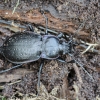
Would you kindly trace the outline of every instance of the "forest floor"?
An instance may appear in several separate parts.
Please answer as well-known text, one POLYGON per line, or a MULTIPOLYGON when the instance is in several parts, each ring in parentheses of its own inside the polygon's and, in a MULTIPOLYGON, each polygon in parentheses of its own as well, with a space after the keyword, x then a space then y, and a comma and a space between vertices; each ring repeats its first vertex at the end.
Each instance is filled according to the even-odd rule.
MULTIPOLYGON (((0 46, 2 46, 5 40, 12 35, 19 31, 22 32, 27 29, 27 25, 31 24, 34 28, 35 33, 40 34, 38 33, 45 32, 45 19, 43 15, 43 11, 45 15, 48 19, 48 33, 56 36, 57 35, 61 32, 69 38, 72 36, 74 41, 78 42, 78 44, 75 48, 73 55, 75 59, 80 64, 76 63, 68 63, 68 64, 60 62, 55 59, 56 60, 45 60, 41 75, 41 81, 40 88, 41 89, 37 88, 37 84, 39 68, 41 61, 41 59, 37 61, 23 64, 21 67, 14 69, 4 73, 0 74, 0 100, 100 100, 100 1, 98 0, 0 0, 0 46), (36 94, 39 92, 39 95, 36 94)), ((14 65, 1 55, 0 56, 0 71, 5 69, 10 68, 14 65)), ((62 56, 62 57, 65 61, 69 61, 73 59, 74 58, 67 54, 62 56)))

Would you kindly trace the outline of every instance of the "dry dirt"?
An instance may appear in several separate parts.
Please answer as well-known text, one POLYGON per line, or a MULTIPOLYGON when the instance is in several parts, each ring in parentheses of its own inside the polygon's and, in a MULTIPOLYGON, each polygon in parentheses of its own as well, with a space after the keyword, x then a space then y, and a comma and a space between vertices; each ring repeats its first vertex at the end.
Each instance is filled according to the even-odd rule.
MULTIPOLYGON (((74 56, 76 60, 80 63, 84 65, 85 72, 84 70, 83 69, 79 64, 75 63, 70 63, 66 64, 58 61, 56 60, 45 60, 44 66, 42 70, 41 77, 41 82, 39 95, 36 94, 39 90, 37 87, 37 83, 39 67, 40 65, 41 59, 37 61, 22 65, 22 66, 13 70, 0 74, 0 100, 100 100, 100 1, 98 0, 0 0, 0 46, 2 46, 4 41, 10 36, 14 34, 19 31, 23 31, 26 30, 26 26, 29 24, 33 25, 33 26, 38 35, 40 31, 41 32, 44 32, 45 26, 45 19, 42 13, 44 10, 45 16, 49 17, 48 18, 48 28, 52 31, 47 31, 51 34, 58 34, 61 32, 68 36, 73 36, 74 40, 78 42, 78 44, 75 48, 74 56), (91 48, 89 50, 85 49, 87 48, 91 48), (88 73, 87 75, 86 71, 85 73, 86 70, 88 73), (83 54, 81 53, 84 52, 83 54)), ((0 56, 0 70, 3 70, 11 67, 15 65, 9 62, 1 55, 0 56)), ((72 59, 69 55, 65 55, 61 57, 66 61, 70 61, 72 59)))

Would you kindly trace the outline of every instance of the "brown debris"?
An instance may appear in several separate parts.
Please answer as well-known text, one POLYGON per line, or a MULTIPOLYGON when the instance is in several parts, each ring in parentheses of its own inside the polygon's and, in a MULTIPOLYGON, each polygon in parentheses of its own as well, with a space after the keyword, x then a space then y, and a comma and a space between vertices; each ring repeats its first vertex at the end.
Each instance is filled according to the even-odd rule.
MULTIPOLYGON (((30 10, 30 11, 25 13, 21 12, 15 12, 13 15, 11 10, 0 10, 0 17, 11 20, 18 20, 29 23, 32 22, 30 23, 35 23, 36 24, 45 26, 45 19, 42 14, 37 10, 39 9, 34 9, 30 10)), ((62 32, 71 33, 75 33, 76 29, 74 24, 71 22, 65 20, 61 20, 52 16, 50 13, 46 13, 48 14, 44 14, 48 17, 49 21, 48 19, 48 27, 62 32)), ((80 35, 85 36, 89 36, 87 35, 89 34, 84 31, 81 31, 77 34, 80 35)))
POLYGON ((8 82, 9 82, 13 80, 17 80, 20 79, 27 74, 34 72, 32 71, 28 71, 27 69, 23 69, 19 68, 20 69, 14 69, 16 70, 12 71, 12 73, 7 74, 7 73, 0 75, 0 82, 5 82, 3 83, 8 82))
MULTIPOLYGON (((79 51, 75 55, 75 59, 76 59, 84 65, 85 70, 93 77, 95 81, 93 82, 90 77, 86 74, 85 74, 84 70, 80 70, 81 67, 76 64, 67 64, 61 63, 55 60, 49 61, 51 60, 46 60, 41 74, 41 95, 37 96, 37 78, 39 66, 39 62, 34 62, 29 64, 25 64, 25 68, 27 67, 28 68, 26 69, 22 68, 15 69, 10 71, 6 73, 0 74, 0 95, 4 96, 10 98, 15 98, 11 100, 15 100, 16 97, 20 100, 22 100, 20 98, 32 100, 38 100, 36 99, 43 100, 76 100, 99 100, 100 96, 99 97, 100 91, 100 57, 98 53, 98 52, 100 48, 96 47, 92 52, 88 51, 81 55, 79 54, 84 50, 81 48, 76 48, 75 52, 79 51), (31 72, 29 69, 30 66, 31 68, 31 72), (95 49, 96 52, 94 52, 95 49), (19 81, 20 78, 20 83, 19 81)), ((76 39, 74 40, 84 40, 84 44, 86 45, 85 49, 89 46, 85 44, 87 43, 94 44, 99 44, 100 42, 100 12, 100 5, 98 1, 98 0, 65 0, 51 0, 53 1, 47 0, 37 0, 19 0, 19 4, 17 7, 17 4, 18 0, 1 0, 0 3, 0 20, 11 21, 15 23, 20 23, 20 25, 26 25, 29 23, 33 25, 36 24, 36 26, 42 25, 45 29, 45 19, 41 13, 38 11, 42 8, 41 7, 45 6, 49 12, 45 12, 45 14, 48 18, 49 22, 48 23, 48 28, 60 32, 58 31, 64 32, 68 35, 76 33, 74 38, 76 39), (14 11, 15 6, 16 10, 14 11), (36 5, 35 7, 33 6, 36 5)), ((14 26, 8 30, 9 27, 0 23, 0 40, 0 45, 2 45, 2 40, 4 39, 5 40, 7 36, 11 36, 12 32, 21 31, 18 27, 14 26)), ((8 64, 7 60, 2 57, 0 62, 1 64, 0 70, 5 66, 6 68, 10 68, 13 64, 8 64)), ((67 61, 70 61, 70 58, 67 54, 65 59, 65 55, 63 58, 67 61)), ((0 100, 1 100, 1 96, 0 96, 0 100)))
POLYGON ((83 83, 80 73, 78 66, 74 63, 73 66, 77 76, 77 78, 79 81, 80 85, 83 83))
POLYGON ((63 98, 66 99, 70 100, 71 99, 67 99, 70 98, 70 92, 69 94, 68 84, 67 75, 65 75, 63 79, 62 92, 63 98))

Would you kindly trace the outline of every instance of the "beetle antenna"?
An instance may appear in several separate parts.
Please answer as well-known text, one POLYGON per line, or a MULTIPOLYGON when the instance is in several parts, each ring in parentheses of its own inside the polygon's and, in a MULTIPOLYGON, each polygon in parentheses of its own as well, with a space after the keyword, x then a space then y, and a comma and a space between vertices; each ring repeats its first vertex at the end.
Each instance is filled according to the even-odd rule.
POLYGON ((38 81, 37 86, 38 94, 37 95, 41 94, 40 93, 40 78, 42 70, 44 64, 43 60, 42 62, 39 69, 38 77, 38 81))
POLYGON ((87 72, 83 66, 84 66, 84 65, 80 63, 76 60, 75 59, 73 55, 69 53, 68 53, 77 64, 85 71, 85 73, 89 74, 88 75, 92 80, 93 81, 94 81, 93 77, 87 72))

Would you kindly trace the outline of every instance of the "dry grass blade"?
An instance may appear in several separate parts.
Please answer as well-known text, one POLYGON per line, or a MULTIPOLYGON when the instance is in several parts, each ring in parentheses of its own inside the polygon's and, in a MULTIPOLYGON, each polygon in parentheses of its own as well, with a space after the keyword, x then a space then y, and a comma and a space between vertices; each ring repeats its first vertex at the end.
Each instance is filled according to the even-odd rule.
POLYGON ((83 54, 90 50, 92 50, 93 53, 94 48, 97 46, 99 46, 99 44, 95 44, 87 43, 85 44, 89 46, 81 53, 83 54))
POLYGON ((13 10, 12 14, 14 14, 15 11, 19 4, 19 0, 18 0, 16 5, 13 10))
POLYGON ((77 84, 75 83, 74 83, 73 87, 75 90, 75 92, 74 97, 75 95, 75 100, 79 100, 79 98, 78 98, 80 91, 79 93, 79 88, 77 84))

